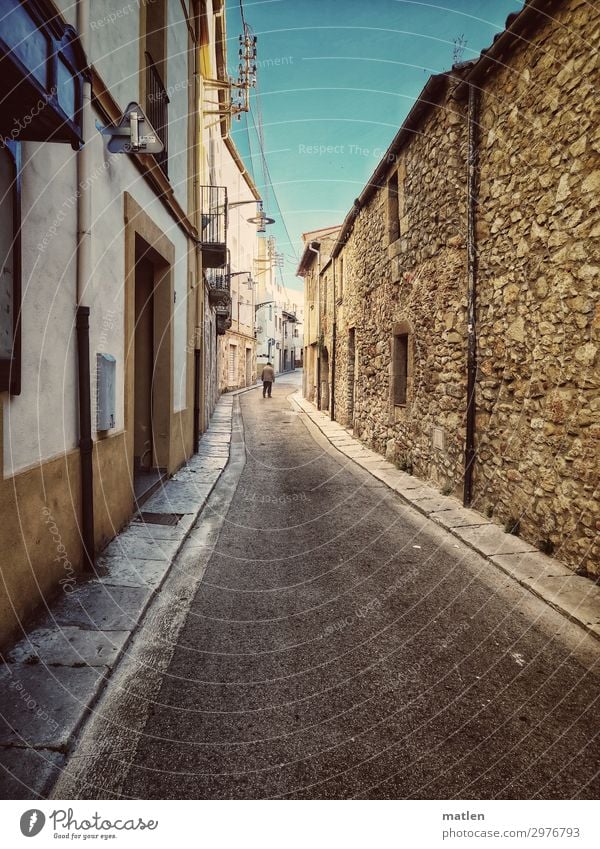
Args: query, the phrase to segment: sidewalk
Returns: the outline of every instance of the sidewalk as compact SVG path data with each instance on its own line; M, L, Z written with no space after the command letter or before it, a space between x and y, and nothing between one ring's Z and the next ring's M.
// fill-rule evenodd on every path
M229 460L234 397L240 390L220 397L206 433L201 438L198 452L144 504L141 512L115 537L98 558L96 578L82 577L73 592L65 593L53 603L36 627L24 636L8 653L0 667L0 797L6 799L42 797L60 773L66 755L88 713L119 660L154 596L158 593L171 566L190 533Z
M296 393L291 398L336 449L394 491L407 503L427 517L441 526L530 591L600 640L600 587L585 577L580 577L558 561L542 554L532 545L516 536L504 532L502 528L474 510L466 508L455 498L443 495L436 489L417 478L399 470L381 455L367 448L348 430Z

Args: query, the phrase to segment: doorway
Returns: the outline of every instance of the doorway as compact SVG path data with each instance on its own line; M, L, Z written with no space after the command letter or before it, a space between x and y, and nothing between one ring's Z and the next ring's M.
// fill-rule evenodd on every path
M249 387L252 383L252 348L246 348L245 353L245 385Z
M238 388L238 350L237 345L229 344L228 367L228 371L227 386L229 389Z
M321 386L320 397L320 409L324 411L329 410L329 357L327 348L323 347L321 356L320 377Z
M169 413L169 385L162 376L170 370L170 342L165 336L165 323L169 321L168 285L167 267L157 254L140 237L136 237L135 252L133 353L133 478L135 499L139 507L159 487L166 474L168 463L168 422L164 419Z
M134 466L136 472L147 472L154 467L152 428L152 390L154 355L154 267L147 257L137 256L136 260L135 281L135 312L134 351L135 374L134 381Z

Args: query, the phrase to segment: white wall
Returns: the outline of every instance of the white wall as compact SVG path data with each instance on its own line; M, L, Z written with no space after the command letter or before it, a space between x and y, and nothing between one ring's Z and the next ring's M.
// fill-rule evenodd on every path
M140 15L139 6L136 0L104 0L100 3L90 0L89 60L95 67L115 99L123 110L131 100L139 103L140 95L139 87L140 73L139 63L140 39Z
M73 168L74 154L69 146L26 143L22 148L22 393L4 399L4 462L5 476L75 446L77 433L75 340L74 333L76 278L75 250L76 214L76 181Z
M188 86L188 31L182 24L183 11L179 2L169 2L167 10L168 27L167 32L167 53L168 57L166 86L169 99L169 132L168 141L169 163L169 176L176 198L184 210L188 209L187 185L188 127L188 100L190 92Z
M67 144L23 144L22 205L22 275L23 296L22 319L22 394L4 399L4 456L6 476L75 448L78 443L77 376L75 328L77 216L77 155ZM107 155L103 137L95 131L89 141L92 152L91 174L93 278L81 301L90 308L90 348L93 394L96 352L110 353L117 358L117 401L115 434L124 428L124 253L123 193L127 190L175 246L174 285L177 299L174 307L173 404L175 412L186 408L187 330L188 290L187 237L157 198L128 155ZM125 88L135 79L128 69L138 66L137 40L134 45L114 53L105 70L120 100L126 101L138 94ZM103 56L103 44L129 38L137 26L137 13L122 17L119 23L96 30L94 54ZM169 33L169 45L187 44L187 33L178 3L180 24L172 23ZM175 176L188 159L181 156L174 166ZM112 0L102 5L104 12L120 5ZM185 99L187 112L187 91L182 89L178 109ZM180 64L188 62L185 56L173 61ZM184 175L180 178L181 189L185 194ZM95 411L95 393L91 401Z

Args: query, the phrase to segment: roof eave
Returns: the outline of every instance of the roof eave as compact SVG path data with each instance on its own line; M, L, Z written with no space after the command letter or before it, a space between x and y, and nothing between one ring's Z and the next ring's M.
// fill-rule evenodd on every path
M486 75L491 71L504 66L502 59L518 41L529 43L523 36L529 29L549 22L552 18L550 12L553 7L560 5L564 0L529 0L520 12L515 15L509 26L495 38L491 46L482 52L471 70L457 87L455 94L458 98L465 97L470 86L479 86Z

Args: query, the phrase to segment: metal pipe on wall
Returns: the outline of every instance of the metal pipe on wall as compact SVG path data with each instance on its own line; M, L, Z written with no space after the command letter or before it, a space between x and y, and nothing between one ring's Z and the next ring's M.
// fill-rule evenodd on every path
M77 269L76 292L76 317L79 397L79 436L81 491L81 533L84 565L92 571L95 565L94 499L93 487L93 446L91 412L91 388L89 322L90 308L82 303L92 276L91 211L91 152L90 145L93 132L91 109L91 82L88 76L83 83L82 125L83 145L77 154L77 176L78 184L77 207ZM89 12L89 0L77 0L77 27L84 54L88 56Z
M332 260L332 278L333 300L332 344L331 363L331 386L330 409L330 418L333 422L335 418L335 387L336 365L336 348L337 326L336 303L336 259Z
M475 447L476 413L477 343L476 327L477 281L476 211L478 184L478 134L480 99L480 91L475 85L470 85L468 99L468 163L467 186L468 197L467 202L467 396L464 484L463 504L468 507L472 502L473 472L476 455Z

